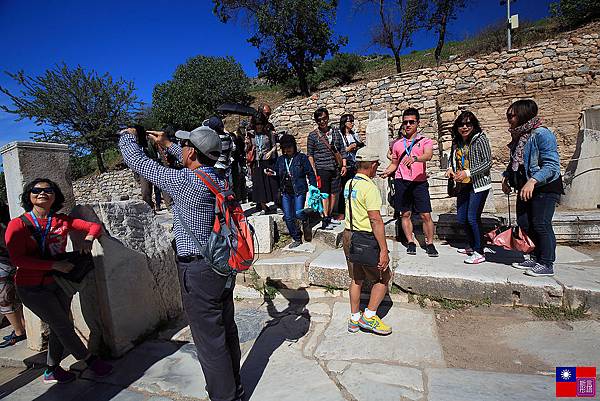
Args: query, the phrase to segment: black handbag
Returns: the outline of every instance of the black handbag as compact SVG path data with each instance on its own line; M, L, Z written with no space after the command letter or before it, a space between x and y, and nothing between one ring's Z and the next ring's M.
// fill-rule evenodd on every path
M353 223L352 204L351 200L352 194L352 186L354 179L363 179L359 177L357 177L350 180L348 196L348 203L350 222L351 240L347 257L350 262L362 265L366 267L377 268L379 261L380 249L379 244L372 232L358 231L353 230Z
M67 273L57 271L53 271L53 275L60 277L75 283L81 283L86 276L94 267L93 257L90 253L86 253L79 251L73 251L60 254L54 256L54 260L71 262L74 266L73 269Z

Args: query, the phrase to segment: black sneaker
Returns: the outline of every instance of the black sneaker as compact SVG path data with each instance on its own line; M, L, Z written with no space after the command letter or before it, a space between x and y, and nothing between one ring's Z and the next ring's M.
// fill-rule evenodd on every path
M433 243L426 245L426 252L429 257L438 257L439 255L439 254L435 247Z
M412 255L416 255L416 244L413 242L409 242L407 246L407 254Z
M308 242L312 241L312 228L310 224L310 220L308 217L303 220L302 221L302 230L304 238L305 241Z
M543 264L537 263L534 267L529 270L525 271L525 275L537 277L542 277L547 276L549 277L554 275L553 268L552 266L547 266Z

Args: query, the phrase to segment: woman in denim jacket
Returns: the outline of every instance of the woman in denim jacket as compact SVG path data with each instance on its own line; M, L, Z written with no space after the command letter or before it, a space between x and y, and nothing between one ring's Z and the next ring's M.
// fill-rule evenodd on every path
M563 186L560 170L560 162L555 134L543 125L538 116L538 105L530 99L515 101L507 110L507 118L512 139L510 145L510 161L503 175L502 190L508 194L513 189L518 192L517 203L517 223L533 240L535 248L530 260L512 264L515 268L525 270L525 274L532 276L552 276L555 258L556 240L552 225L553 213L563 191Z
M280 145L283 155L277 159L274 170L268 170L266 174L279 177L279 181L282 197L282 207L284 214L284 220L293 240L289 248L294 248L298 246L302 243L301 234L296 224L297 219L302 221L302 229L304 233L304 238L307 242L312 240L312 231L310 226L308 216L303 215L301 212L304 207L308 190L307 179L311 186L317 187L316 177L307 156L297 150L297 145L294 137L286 134L280 138Z

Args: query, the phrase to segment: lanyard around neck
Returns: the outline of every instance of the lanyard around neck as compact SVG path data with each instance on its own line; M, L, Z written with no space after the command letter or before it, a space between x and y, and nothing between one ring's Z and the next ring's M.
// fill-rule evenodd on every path
M40 248L41 253L45 255L45 246L46 240L51 228L52 224L52 218L53 220L52 214L49 214L46 225L44 230L42 231L40 222L38 220L33 211L30 211L30 215L32 218L35 226L36 232L40 239L38 244Z
M293 161L293 160L295 156L294 156L289 160L289 164L287 158L284 158L284 163L285 161L287 171L291 178L291 168Z
M403 138L404 142L404 147L406 151L407 156L411 157L410 156L412 151L412 149L415 143L416 138L416 134L412 139L410 144L407 148L407 141L406 137Z

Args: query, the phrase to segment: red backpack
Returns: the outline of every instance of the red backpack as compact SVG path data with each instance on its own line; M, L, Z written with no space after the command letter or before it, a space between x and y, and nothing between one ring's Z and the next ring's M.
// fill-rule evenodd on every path
M247 220L242 208L227 184L224 190L203 171L193 171L216 197L215 208L215 218L212 231L205 246L201 247L196 239L182 219L179 219L184 228L195 242L205 259L216 273L229 277L226 288L230 288L238 272L248 270L254 261L254 254L253 229Z

